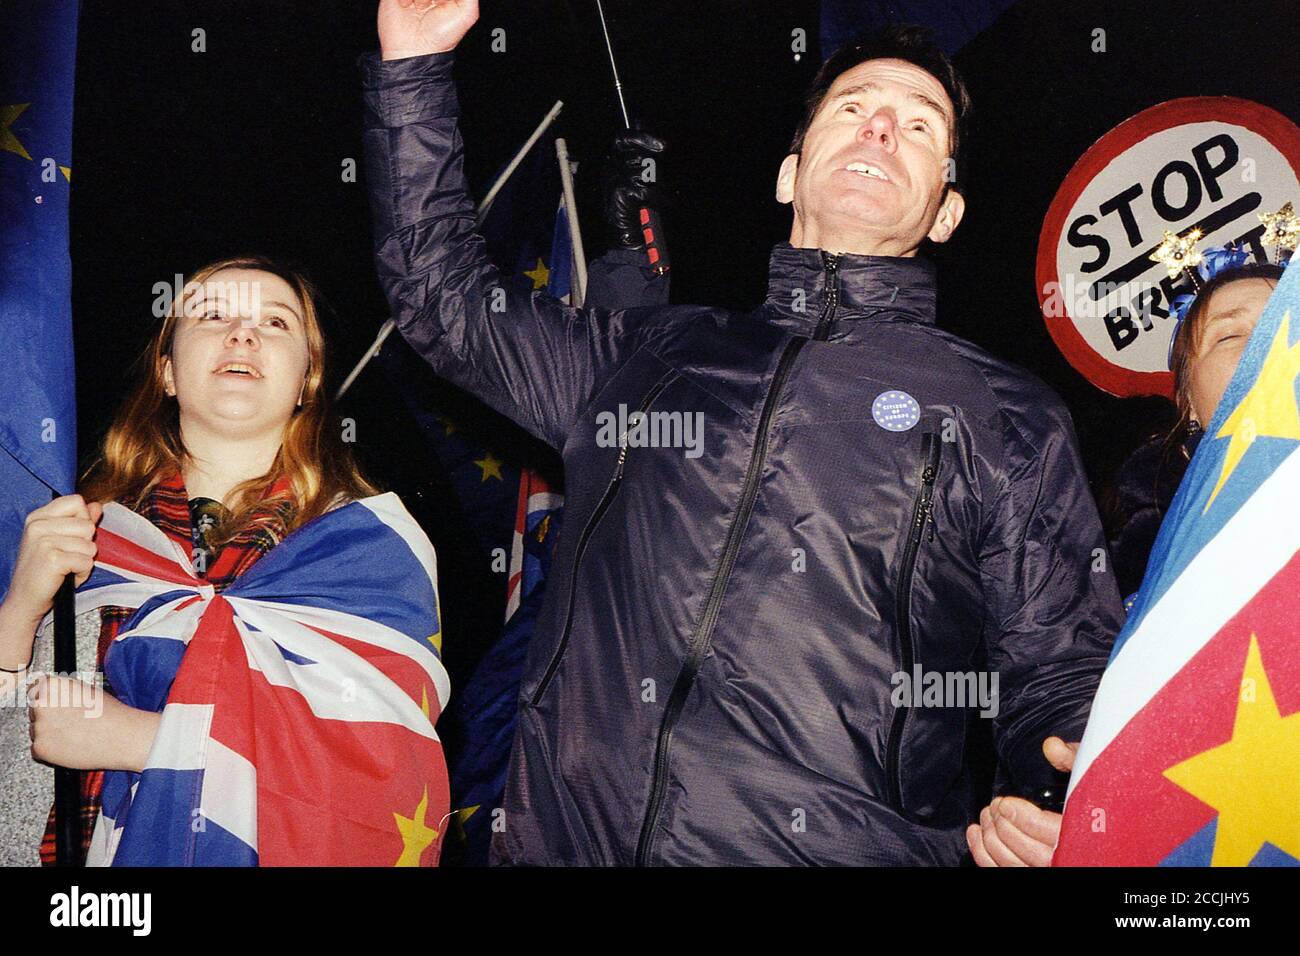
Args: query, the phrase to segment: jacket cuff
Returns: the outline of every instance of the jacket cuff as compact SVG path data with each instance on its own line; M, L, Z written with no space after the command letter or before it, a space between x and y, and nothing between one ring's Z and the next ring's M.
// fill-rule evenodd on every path
M1004 763L1014 783L1019 786L1031 786L1049 782L1058 773L1047 760L1042 751L1042 744L1049 736L1058 736L1068 743L1081 741L1088 719L1088 709L1090 705L1085 705L1081 714L1071 714L1031 733L1017 743L1004 757Z
M445 118L456 118L459 114L459 103L452 77L454 53L446 52L385 61L376 53L369 53L359 57L358 64L362 77L366 127L392 128Z

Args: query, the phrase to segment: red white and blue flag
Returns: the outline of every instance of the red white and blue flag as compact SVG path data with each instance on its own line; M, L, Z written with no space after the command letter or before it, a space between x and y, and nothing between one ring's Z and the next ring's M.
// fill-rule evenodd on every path
M526 547L526 541L530 536L539 542L545 541L551 529L550 525L563 505L564 495L552 491L547 481L536 470L529 468L521 473L515 524L508 571L507 602L505 617L507 624L519 609L524 599L543 583L545 575L542 559Z
M98 532L96 568L77 594L77 613L107 604L137 608L105 655L105 673L115 695L129 706L162 713L161 723L143 773L108 771L88 861L89 865L435 865L449 810L447 773L435 724L448 699L449 683L441 662L435 554L425 534L392 493L350 502L295 530L220 594L193 572L188 554L148 520L117 504L107 504Z
M1299 865L1300 853L1300 411L1295 390L1300 367L1300 266L1290 265L1256 327L1226 393L1195 454L1159 534L1138 596L1103 678L1075 761L1055 865Z

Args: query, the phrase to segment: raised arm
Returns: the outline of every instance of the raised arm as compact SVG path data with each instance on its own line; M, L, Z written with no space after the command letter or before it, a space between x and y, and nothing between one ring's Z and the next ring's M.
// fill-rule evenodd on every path
M399 331L442 377L458 384L558 449L603 376L613 371L628 348L628 331L635 318L629 312L571 308L532 288L527 279L505 277L487 260L483 240L475 233L476 215L463 172L463 145L457 125L458 105L452 78L452 51L478 16L475 0L382 0L378 13L382 55L364 58L366 168L374 222L376 267Z

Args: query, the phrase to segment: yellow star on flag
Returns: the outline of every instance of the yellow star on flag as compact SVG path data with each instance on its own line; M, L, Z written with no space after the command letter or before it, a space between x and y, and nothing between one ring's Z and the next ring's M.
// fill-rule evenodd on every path
M464 825L473 814L479 809L481 805L474 805L453 811L452 818L455 823L457 829L463 840L464 834Z
M440 630L426 638L426 639L441 657L441 634Z
M542 259L538 257L536 269L523 273L533 280L533 289L537 290L545 288L549 280L549 270Z
M0 150L12 152L31 162L32 158L22 144L12 132L9 126L31 105L31 103L0 106Z
M1194 756L1164 771L1165 777L1217 811L1218 815L1211 866L1246 866L1267 842L1293 857L1300 858L1300 710L1285 716L1280 714L1263 664L1256 635L1252 633L1243 673L1231 740Z
M489 452L485 452L485 458L473 461L475 465L479 466L482 471L482 476L481 481L486 482L490 477L494 477L500 480L504 480L501 470L502 461L497 459Z
M1295 379L1300 370L1300 343L1289 347L1289 323L1291 314L1288 310L1284 315L1272 342L1257 379L1214 437L1231 439L1219 477L1205 506L1206 512L1257 437L1272 437L1300 440L1300 411L1297 407L1294 390Z
M421 857L426 849L432 845L438 835L438 831L427 825L425 818L428 807L428 794L426 786L421 800L410 819L394 812L395 822L402 837L404 846L402 853L394 865L400 867L412 867L419 866Z

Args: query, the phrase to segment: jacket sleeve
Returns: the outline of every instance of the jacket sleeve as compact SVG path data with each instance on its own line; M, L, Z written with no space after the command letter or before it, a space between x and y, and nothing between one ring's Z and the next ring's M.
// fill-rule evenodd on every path
M999 679L999 712L994 721L995 741L1003 765L1018 786L1050 779L1053 771L1040 750L1044 739L1055 734L1070 742L1079 740L1123 613L1098 513L1085 476L1069 414L1056 396L1038 382L1031 389L1002 394L1000 420L1005 451L1002 482L986 515L980 557L986 613L985 628L989 666Z
M613 248L589 264L586 304L611 309L664 305L668 303L670 282L669 275L656 275L648 266L644 247L632 249Z
M533 289L527 278L503 276L486 258L484 242L476 232L476 212L463 172L463 143L457 126L458 100L452 80L453 54L443 53L383 62L376 53L362 57L365 167L373 218L376 268L398 330L438 374L465 389L557 449L603 377L612 372L629 346L628 333L645 310L575 309Z

